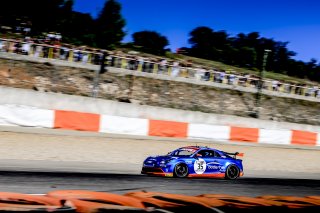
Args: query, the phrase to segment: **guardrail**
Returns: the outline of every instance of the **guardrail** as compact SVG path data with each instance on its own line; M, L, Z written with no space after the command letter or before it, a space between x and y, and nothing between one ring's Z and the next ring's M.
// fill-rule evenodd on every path
M149 60L139 56L108 55L105 62L107 66L143 72L166 75L176 77L192 78L198 81L206 81L237 86L253 88L258 89L259 79L251 77L248 75L237 75L203 67L184 67L175 62L172 65L163 61L161 62L153 59ZM0 39L0 51L10 53L27 55L31 57L36 57L67 61L74 63L101 65L103 58L103 52L107 52L104 50L100 50L92 51L92 49L82 47L74 48L48 45L46 44L40 44L29 42L25 42L9 39ZM320 98L320 91L319 86L301 86L280 82L276 80L263 80L262 89L275 92Z

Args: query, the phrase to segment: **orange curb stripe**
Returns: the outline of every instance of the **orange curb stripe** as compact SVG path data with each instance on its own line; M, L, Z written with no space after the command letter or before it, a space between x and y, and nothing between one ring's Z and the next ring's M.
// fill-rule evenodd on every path
M189 123L179 122L170 121L154 120L149 120L149 130L148 135L151 136L169 137L182 138L187 138L188 124Z
M100 115L98 114L86 113L71 111L69 111L55 110L54 124L54 128L72 130L88 131L97 132L99 131L100 121Z
M127 196L133 196L137 198L139 198L143 200L147 200L157 206L161 206L166 209L170 210L170 207L176 208L179 207L197 206L201 206L205 208L209 208L213 206L215 207L224 205L224 203L216 199L216 201L214 202L209 200L209 199L193 196L184 195L178 194L173 194L157 192L138 192L136 193L128 193ZM172 209L174 213L175 212L172 208L171 211ZM171 205L174 204L176 205Z
M142 202L141 201L134 198L129 198L125 196L111 193L100 192L85 190L58 190L54 191L47 192L47 196L55 198L64 199L77 199L82 201L91 202L98 202L103 201L102 203L113 205L128 206L134 207L137 208L144 208L144 206Z
M125 196L132 197L133 197L142 201L147 206L151 206L169 210L178 209L187 205L185 204L183 204L172 201L167 200L159 199L159 196L163 195L165 193L154 192L138 191L136 192L130 192L125 194Z
M203 195L198 195L198 197L201 197L209 199L209 200L212 199L216 200L217 199L220 201L225 203L225 205L226 205L233 208L249 208L259 206L281 206L281 203L279 202L268 200L267 200L260 198L252 197L236 196L224 194L201 194Z
M292 130L291 144L304 145L316 145L317 141L317 133L305 131L296 130Z
M256 143L258 142L259 134L259 129L257 128L249 128L235 127L231 126L230 137L230 141L250 142L254 142Z
M16 204L33 205L45 205L49 206L52 205L56 206L60 205L60 199L47 197L43 195L29 195L21 193L7 192L0 192L0 203L2 203L4 201L12 201L12 204Z

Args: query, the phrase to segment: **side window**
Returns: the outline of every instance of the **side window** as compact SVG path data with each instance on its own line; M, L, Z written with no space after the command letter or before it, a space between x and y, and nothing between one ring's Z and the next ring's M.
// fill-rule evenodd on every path
M214 152L214 157L219 157L220 159L221 155L217 152Z
M206 150L202 150L198 152L197 155L197 156L201 157L205 157L206 155Z
M202 150L197 153L199 154L203 157L210 157L208 158L212 157L216 157L216 156L220 157L221 156L217 153L211 150Z

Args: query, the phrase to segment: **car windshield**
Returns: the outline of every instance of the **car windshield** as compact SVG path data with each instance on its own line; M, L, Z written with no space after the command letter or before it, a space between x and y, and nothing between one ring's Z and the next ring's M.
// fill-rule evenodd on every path
M168 155L175 156L189 156L196 152L198 150L194 149L180 148L182 149L178 149L173 151L168 154Z

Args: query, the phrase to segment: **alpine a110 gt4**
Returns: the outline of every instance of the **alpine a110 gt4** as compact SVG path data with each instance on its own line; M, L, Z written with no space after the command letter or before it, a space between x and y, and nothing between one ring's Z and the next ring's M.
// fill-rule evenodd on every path
M163 156L149 156L144 160L141 172L142 174L162 176L173 177L206 177L215 178L236 179L244 174L243 169L242 160L235 157L239 156L244 155L237 152L233 153L230 153L215 149L207 147L199 146L188 146L179 148Z

